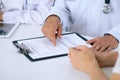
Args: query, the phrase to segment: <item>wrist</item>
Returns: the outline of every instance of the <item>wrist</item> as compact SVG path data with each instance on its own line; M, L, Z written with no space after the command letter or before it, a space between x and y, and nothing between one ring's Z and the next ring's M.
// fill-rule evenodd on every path
M97 67L93 67L93 69L90 69L92 70L88 73L90 77L90 80L110 80L108 78L103 72L99 66L95 66Z
M99 65L94 63L93 65L89 66L89 70L88 73L89 75L93 75L99 71L100 71L100 69Z

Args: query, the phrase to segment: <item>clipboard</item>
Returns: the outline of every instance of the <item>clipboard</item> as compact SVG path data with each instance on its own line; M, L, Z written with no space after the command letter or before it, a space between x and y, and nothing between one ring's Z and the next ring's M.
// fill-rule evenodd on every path
M28 48L28 46L18 43L24 41L22 42L26 41L25 42L29 41L27 42L31 41L39 39L39 40L42 39L47 38L44 36L41 37L29 38L25 39L17 40L12 41L12 42L15 46L16 47L18 48L19 53L20 53L26 56L29 60L33 62L36 61L49 59L56 58L60 57L67 56L67 54L69 53L65 52L58 54L49 55L41 57L39 57L35 58L31 57L31 54L33 55L35 53L32 53L31 52L30 48ZM81 40L85 42L88 40L86 38L82 36L77 33L73 33L75 32L71 33L67 33L61 35L64 36L62 38L65 36L75 35L78 37L76 38L83 39ZM71 38L72 38L72 37L71 36ZM70 43L71 43L71 42L70 41ZM60 42L60 44L61 44L61 43ZM63 44L64 44L64 43L63 42ZM79 43L79 45L80 45L80 44ZM52 46L53 46L53 45L52 44ZM70 45L70 47L71 47L71 46ZM58 46L58 48L59 48L59 47ZM58 51L58 53L59 53L59 52Z

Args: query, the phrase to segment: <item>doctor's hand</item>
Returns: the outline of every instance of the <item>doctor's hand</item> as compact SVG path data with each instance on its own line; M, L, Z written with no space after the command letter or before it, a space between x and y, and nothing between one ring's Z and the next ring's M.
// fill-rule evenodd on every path
M42 31L45 36L52 42L55 47L56 45L56 40L57 36L59 38L61 38L62 34L62 26L58 17L54 15L50 16L49 16L46 21L43 27L42 26Z
M69 48L69 57L72 64L77 70L81 70L85 72L89 73L94 71L94 69L98 69L99 67L99 66L96 59L95 54L93 50L85 46L80 46L73 48Z
M117 48L119 42L118 42L116 38L111 35L106 35L102 37L98 37L94 39L92 39L87 41L88 44L93 44L92 48L96 50L97 51L101 52L102 54L104 52L105 53L110 51L116 48Z
M111 51L105 54L101 54L101 53L95 51L96 58L100 67L107 67L114 66L116 62L118 55L118 53L116 52Z

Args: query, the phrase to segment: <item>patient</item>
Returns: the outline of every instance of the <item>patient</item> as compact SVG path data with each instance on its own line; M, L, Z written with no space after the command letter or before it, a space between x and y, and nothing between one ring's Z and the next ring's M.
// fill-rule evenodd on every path
M111 78L109 78L104 74L100 68L100 66L111 66L115 64L116 59L118 55L118 53L117 52L113 52L105 54L102 55L85 46L80 46L73 48L69 48L69 57L72 64L77 70L80 70L85 72L89 74L91 80L120 80L120 54L119 56L115 66L113 70L113 72ZM115 57L110 57L110 56L114 56Z

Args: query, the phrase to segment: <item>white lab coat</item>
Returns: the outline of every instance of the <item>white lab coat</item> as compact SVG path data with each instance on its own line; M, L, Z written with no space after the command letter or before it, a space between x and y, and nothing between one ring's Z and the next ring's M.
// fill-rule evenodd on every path
M4 22L13 23L19 22L22 23L26 23L30 24L33 23L42 24L45 17L49 11L50 7L53 5L54 1L55 0L26 0L29 2L26 2L30 5L31 5L33 4L34 9L31 8L32 9L29 9L30 7L27 9L26 8L25 10L23 5L25 5L25 0L2 0L2 2L4 6L3 11L4 9L3 20Z
M78 32L79 34L95 37L102 36L106 33L111 34L117 39L120 41L120 8L119 10L120 6L120 0L111 0L112 11L113 9L112 13L108 14L104 14L102 11L103 6L105 2L103 1L105 0L65 0L67 1L63 0L56 0L55 4L53 8L50 12L49 15L50 15L54 14L59 16L63 25L63 27L64 27L68 28L66 29L72 32ZM63 8L60 8L60 5L65 5L61 7Z

